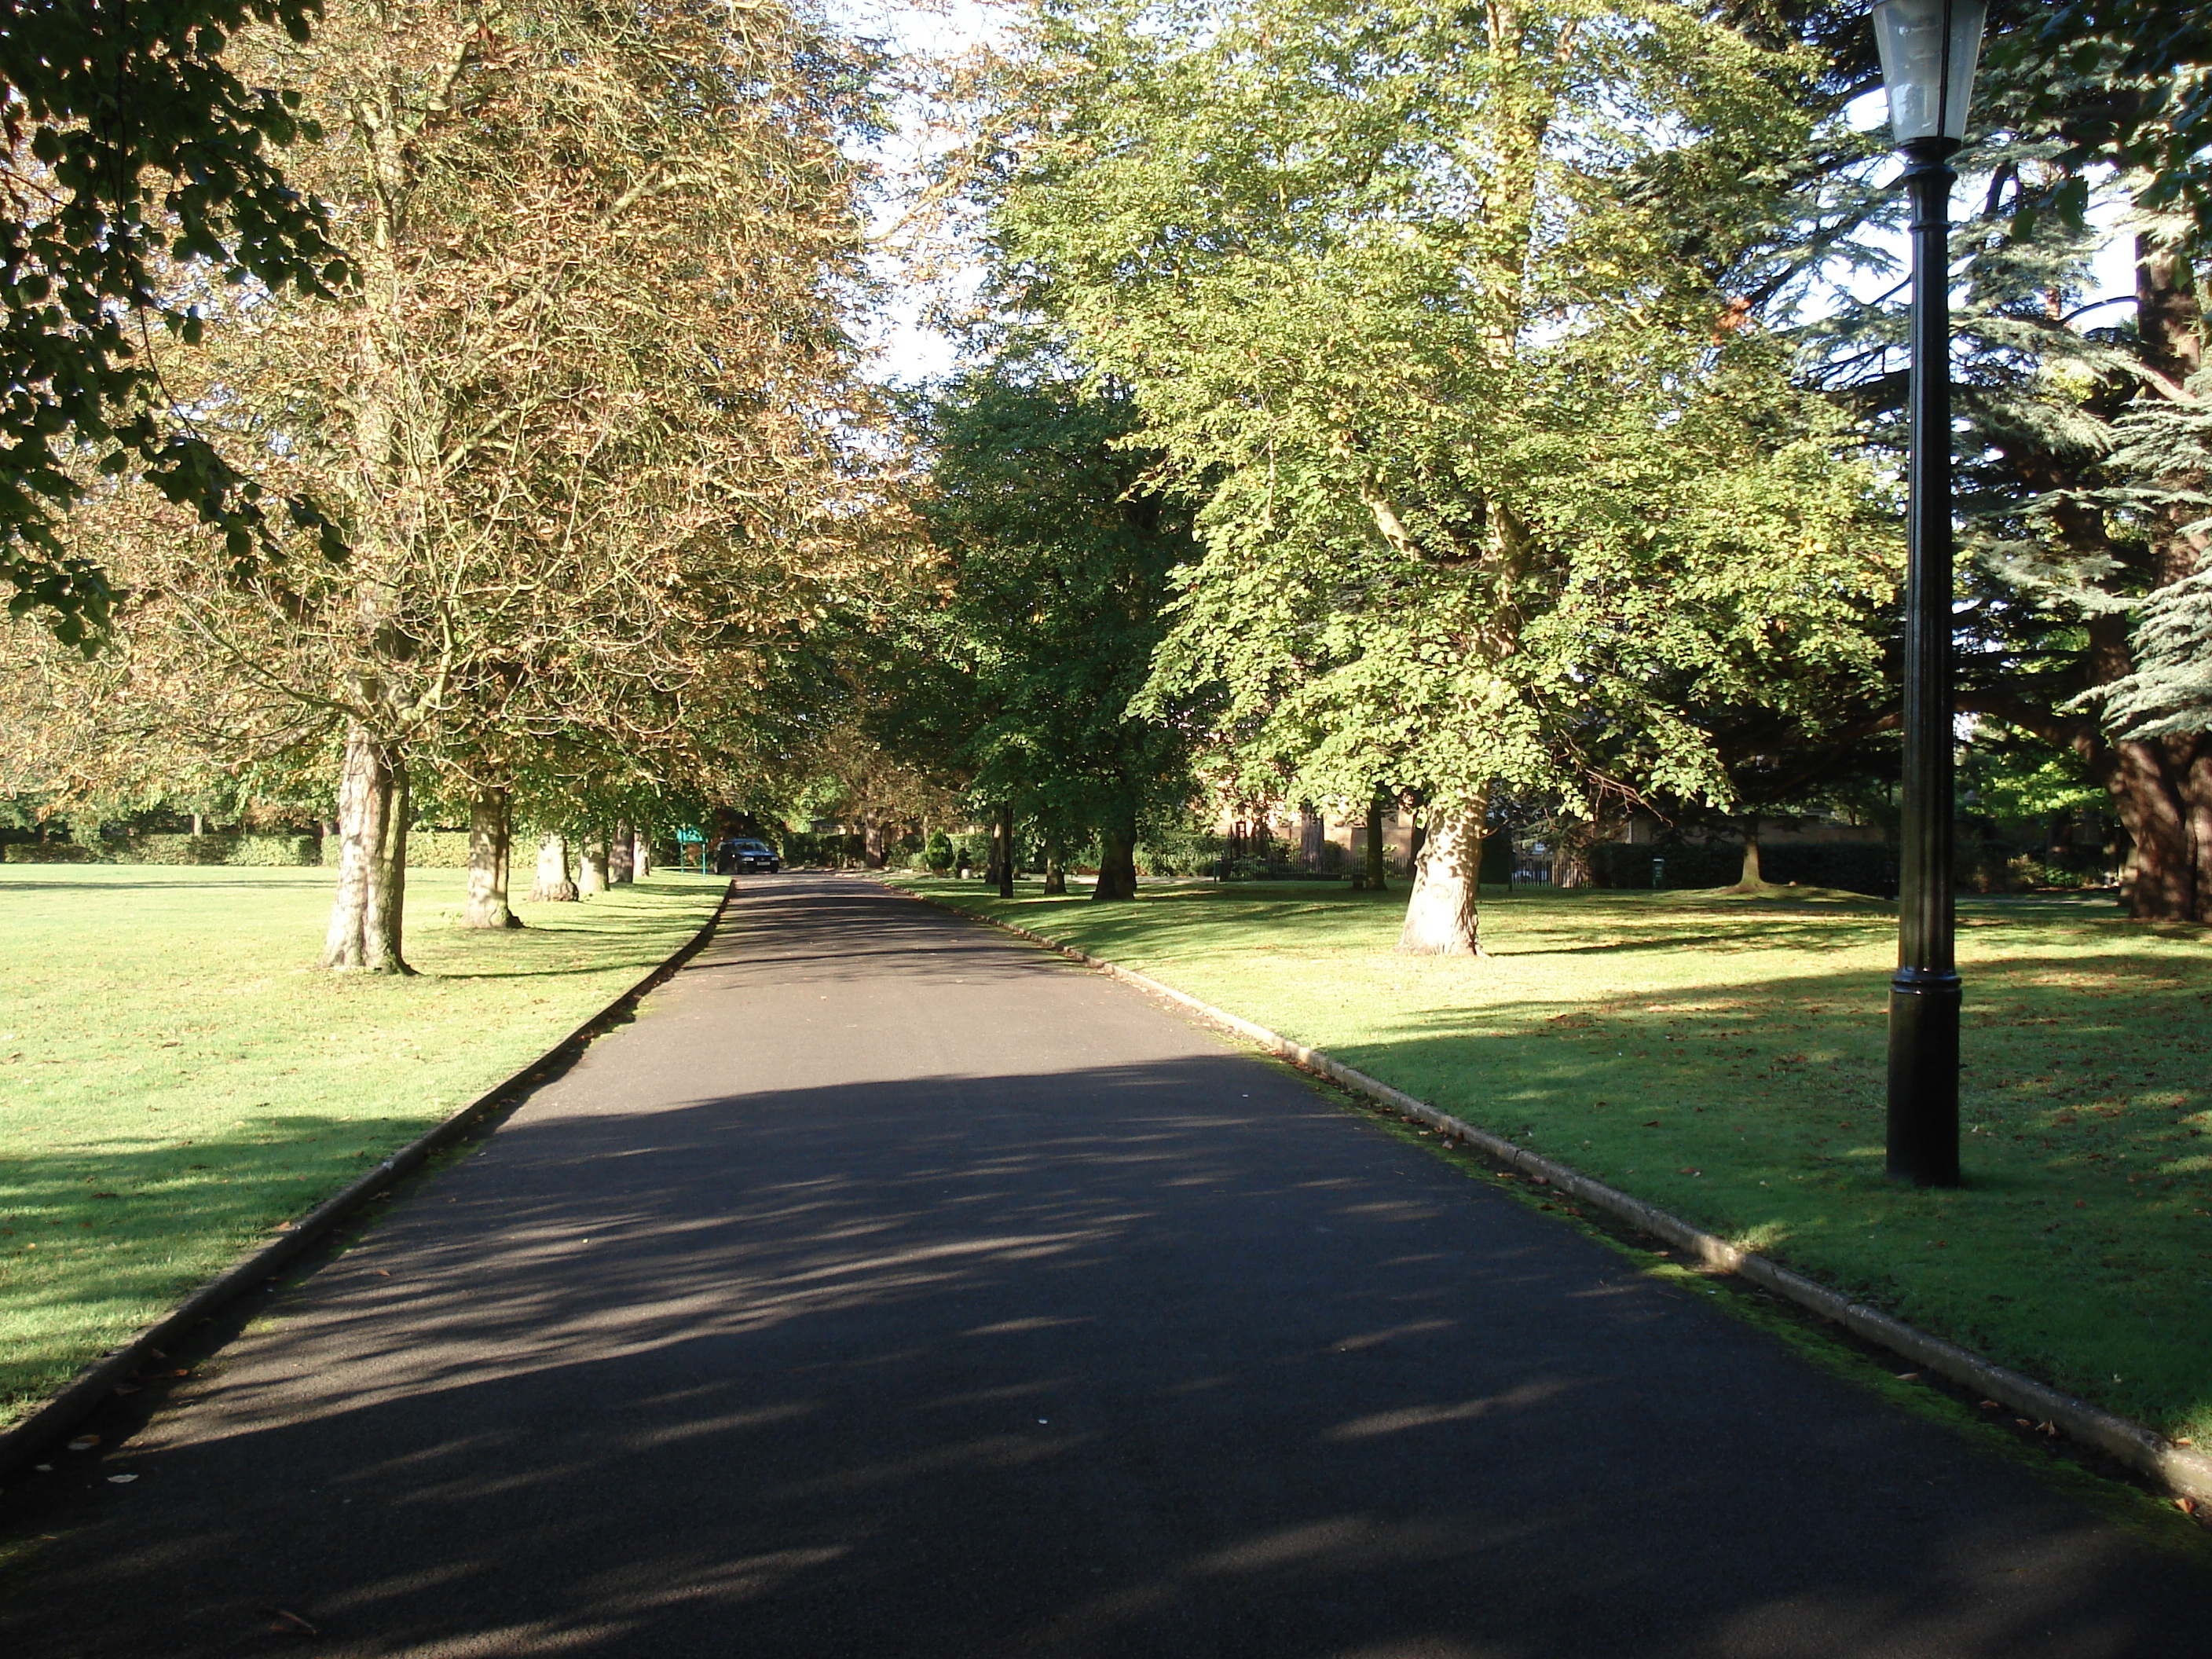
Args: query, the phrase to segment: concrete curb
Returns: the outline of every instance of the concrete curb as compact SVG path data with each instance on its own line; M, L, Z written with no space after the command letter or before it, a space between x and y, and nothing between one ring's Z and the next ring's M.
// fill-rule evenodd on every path
M2173 1443L2147 1427L2035 1381L1846 1297L1634 1197L1465 1121L1313 1049L1148 977L1013 924L885 884L891 890L1036 944L1155 996L1165 999L1297 1066L1474 1147L1539 1182L1695 1255L1710 1270L1735 1275L1842 1325L1858 1335L2100 1451L2163 1487L2172 1496L2212 1507L2212 1455Z
M202 1319L275 1274L281 1267L325 1237L363 1204L420 1168L428 1159L495 1113L538 1070L669 975L705 944L725 915L737 888L729 883L714 910L687 943L542 1054L393 1154L194 1291L162 1318L91 1364L27 1417L0 1434L0 1478L15 1472L59 1443L123 1381Z

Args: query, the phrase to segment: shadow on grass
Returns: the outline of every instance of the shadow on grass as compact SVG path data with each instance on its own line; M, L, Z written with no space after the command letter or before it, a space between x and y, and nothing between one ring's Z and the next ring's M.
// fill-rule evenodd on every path
M1492 1653L1893 1655L1949 1659L2185 1649L2202 1614L2202 1569L2142 1550L2024 1476L1802 1366L1778 1348L1339 1113L1281 1074L1216 1053L1029 1073L974 1072L526 1115L481 1157L441 1176L222 1365L210 1391L128 1462L128 1494L91 1485L0 1619L12 1653L252 1651L282 1607L337 1643L390 1651L901 1656L1253 1654L1279 1659ZM837 919L962 954L1012 1019L1046 963L882 914L882 900ZM773 933L757 932L750 981L774 975Z
M200 1135L187 1144L57 1150L0 1159L0 1406L16 1407L46 1395L103 1349L152 1321L277 1225L307 1211L445 1113L431 1107L416 1121L397 1116L366 1121L299 1113L258 1118L229 1134Z

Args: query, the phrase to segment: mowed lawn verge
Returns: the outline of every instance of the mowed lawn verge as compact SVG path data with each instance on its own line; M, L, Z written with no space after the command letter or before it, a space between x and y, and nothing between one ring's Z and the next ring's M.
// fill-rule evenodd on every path
M317 869L0 866L0 1428L17 1419L89 1360L125 1339L281 1223L303 1213L381 1158L541 1054L688 941L712 912L726 883L669 874L580 903L517 907L529 926L503 933L459 927L460 872L410 871L407 954L419 972L410 979L327 975L313 968L329 907L331 876Z
M1314 884L1146 887L1134 904L1103 906L1019 890L1012 902L953 880L908 884L1139 971L1307 1045L2008 1365L2199 1445L2212 1438L2212 934L2127 922L2106 899L1964 902L1958 942L1966 982L1963 1189L1915 1192L1882 1176L1885 1008L1896 927L1890 907L1847 900L1759 902L1694 894L1522 894L1483 905L1484 960L1404 957L1392 951L1405 897Z

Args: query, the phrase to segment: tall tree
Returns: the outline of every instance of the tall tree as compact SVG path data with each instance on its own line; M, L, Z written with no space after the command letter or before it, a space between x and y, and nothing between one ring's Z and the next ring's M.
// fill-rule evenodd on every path
M1028 81L1006 100L994 223L1029 302L1066 319L1087 361L1130 386L1174 483L1202 496L1203 560L1184 576L1152 695L1210 698L1215 731L1278 768L1285 793L1364 805L1378 783L1425 797L1428 823L1400 947L1419 952L1476 952L1479 853L1493 791L1559 792L1585 805L1625 769L1643 786L1724 797L1726 774L1686 703L1790 697L1793 679L1765 666L1785 652L1799 672L1865 675L1876 658L1865 621L1892 584L1892 538L1869 522L1873 489L1830 418L1785 385L1781 355L1678 244L1693 221L1724 265L1742 228L1773 222L1784 180L1741 164L1753 134L1771 151L1810 142L1802 91L1821 60L1686 6L1510 0L1467 9L1253 0L1224 9L1071 0L1042 9Z
M2195 14L2131 3L1997 7L1966 147L1953 163L1972 183L1954 239L1962 301L1954 313L1961 511L1970 531L1959 708L2062 750L2104 787L2134 847L2125 901L2142 919L2212 920L2212 743L2162 697L2186 682L2186 665L2160 657L2191 637L2172 622L2187 609L2204 555L2203 324L2195 266L2204 246L2201 156L2208 32ZM1826 319L1808 335L1823 351L1817 382L1855 401L1876 442L1903 447L1905 385L1902 308L1887 298ZM2125 293L2098 291L2095 258L2114 213L2134 241L2133 281ZM1863 165L1838 156L1832 167L1807 169L1813 199L1866 201ZM1822 95L1848 96L1850 76L1837 75ZM1823 248L1845 243L1829 229Z
M1162 632L1169 571L1195 554L1187 510L1149 482L1155 456L1127 443L1136 421L1129 398L1109 387L1085 388L1057 353L1030 340L959 378L919 410L918 447L928 478L917 512L939 562L939 586L884 618L904 691L878 718L885 739L916 746L960 775L977 804L1016 811L1033 823L1052 862L1096 837L1101 851L1096 900L1133 898L1139 827L1151 813L1184 806L1191 793L1186 738L1171 722L1130 712Z
M346 564L209 574L174 556L158 515L132 541L144 598L125 623L149 653L155 640L253 693L277 720L307 709L342 732L339 885L325 955L329 966L399 971L407 792L436 775L499 796L551 773L599 787L641 747L684 777L771 674L773 655L810 627L855 542L863 478L844 313L860 292L858 177L839 144L866 118L868 61L778 6L477 5L458 0L359 0L334 10L310 50L269 36L243 42L272 78L295 83L331 135L304 178L343 211L362 276L345 307L235 307L164 368L277 470L338 504L353 553Z

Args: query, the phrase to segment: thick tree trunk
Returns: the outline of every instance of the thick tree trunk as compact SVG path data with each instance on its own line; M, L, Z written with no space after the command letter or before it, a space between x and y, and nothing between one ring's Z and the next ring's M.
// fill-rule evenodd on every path
M650 839L649 831L640 827L633 830L631 873L632 880L641 881L647 878L651 872Z
M1056 854L1047 856L1042 890L1048 896L1064 896L1067 891L1065 866Z
M1013 896L1013 866L1015 856L1013 810L1010 803L1000 807L996 823L993 857L996 866L998 895L1003 899Z
M574 902L578 897L577 889L569 878L567 838L558 834L548 834L542 840L537 860L536 876L529 898L535 902Z
M1487 803L1478 799L1453 810L1442 805L1431 805L1415 870L1414 883L1397 948L1401 952L1428 955L1484 955L1479 939L1479 878Z
M2148 921L2207 921L2206 893L2198 872L2207 856L2194 831L2199 805L2187 799L2201 738L2186 737L2123 742L2112 745L2106 783L2118 813L2135 847L2123 899L2134 919Z
M610 860L609 837L605 831L588 832L580 841L577 852L578 876L576 884L578 898L586 898L604 893L609 887L608 865Z
M1370 800L1366 817L1364 876L1365 888L1378 892L1387 890L1387 859L1383 836L1384 804L1381 796L1377 795Z
M888 830L886 825L872 818L863 817L861 836L863 860L866 868L879 870L884 868L887 861L886 849Z
M1133 805L1117 808L1100 830L1101 860L1092 902L1116 902L1134 900L1138 885L1134 866L1135 814Z
M2212 925L2212 734L2200 734L2196 740L2196 751L2182 782L2195 862L2195 921Z
M1747 819L1742 839L1742 861L1737 886L1741 890L1756 890L1765 887L1761 867L1760 817L1753 815Z
M462 925L471 928L507 929L523 926L511 909L507 886L512 835L511 796L504 787L483 787L473 793L471 804L471 836L466 895Z
M2212 734L2184 734L2113 744L2113 766L2105 780L2136 848L2128 905L2137 920L2212 921ZM2187 384L2203 362L2203 313L2191 261L2162 237L2146 233L2137 234L2136 276L2138 333L2144 365L2178 388ZM2163 588L2195 573L2205 551L2201 536L2188 533L2194 508L2172 514L2154 537L2153 585ZM2100 653L2100 683L2133 669L2124 647ZM2160 480L2169 489L2200 490L2205 480L2194 470Z
M406 823L409 799L404 764L397 750L355 722L349 726L340 781L337 823L340 843L337 888L320 965L326 969L398 974L409 973L402 951Z
M635 832L632 825L623 823L617 826L610 854L608 875L610 881L616 884L629 884L634 879L634 855Z

